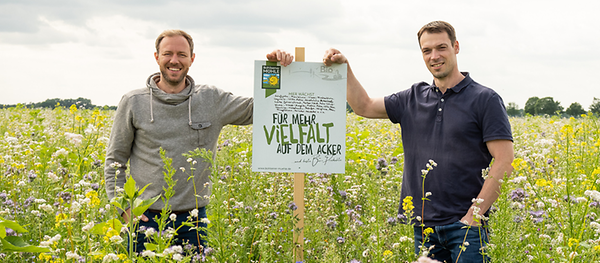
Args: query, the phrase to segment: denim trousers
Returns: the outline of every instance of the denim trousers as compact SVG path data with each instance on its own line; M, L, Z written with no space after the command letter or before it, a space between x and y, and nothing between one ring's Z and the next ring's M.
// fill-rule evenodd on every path
M202 253L202 249L206 246L205 231L207 224L200 222L194 222L206 217L206 207L202 207L198 209L198 218L192 218L193 225L198 226L198 229L189 229L192 228L181 224L188 221L189 213L182 213L176 214L177 216L174 222L169 219L167 219L166 227L171 227L175 229L179 228L177 234L174 238L172 245L178 245L183 247L185 243L191 245L195 248L195 253ZM141 220L138 223L136 234L136 239L134 243L134 250L136 253L140 253L144 251L145 247L144 243L152 242L146 237L145 233L149 228L153 228L158 233L158 224L155 220L155 217L160 220L160 213L157 211L151 211L147 210L144 214L148 219L147 223Z
M431 227L434 233L429 234L424 244L424 249L430 249L428 256L441 262L452 263L471 263L480 262L485 263L490 262L490 258L486 255L482 254L489 241L486 227L468 226L459 221L451 224ZM421 249L420 247L423 242L422 229L419 225L414 227L415 243L415 254L420 255Z

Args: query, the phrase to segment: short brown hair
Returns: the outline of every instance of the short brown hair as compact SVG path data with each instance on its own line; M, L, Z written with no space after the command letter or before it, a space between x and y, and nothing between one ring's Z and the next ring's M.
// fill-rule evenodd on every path
M157 38L155 42L156 51L159 52L159 46L162 40L166 37L182 36L186 39L189 44L190 48L190 55L194 53L193 52L194 46L192 37L189 34L182 30L170 29L172 30L166 30L161 33Z
M446 32L451 42L452 47L456 41L456 35L455 30L452 25L447 22L443 21L433 21L423 26L417 33L419 45L420 45L420 39L423 34L423 33L427 32L428 33L441 33Z

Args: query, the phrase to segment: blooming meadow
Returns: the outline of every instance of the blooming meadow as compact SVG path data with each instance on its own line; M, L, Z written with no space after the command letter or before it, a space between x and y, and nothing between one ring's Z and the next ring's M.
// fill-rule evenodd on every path
M293 262L295 224L292 173L253 173L250 166L252 155L252 126L228 126L222 132L212 171L213 191L208 209L207 249L204 255L187 254L187 247L169 246L172 238L167 231L148 231L136 233L119 217L114 203L106 197L104 179L104 152L109 135L114 111L57 107L53 110L29 109L21 107L0 110L0 238L0 260L6 262ZM597 116L583 116L579 118L524 117L511 119L515 146L514 173L503 182L501 195L494 205L489 217L490 242L484 251L496 262L596 262L600 260L600 126ZM349 113L347 121L346 174L305 174L305 205L304 262L415 262L412 227L401 223L407 217L418 217L421 211L397 216L399 204L409 211L418 200L399 200L403 157L399 126L384 120L368 120ZM155 237L147 250L138 255L128 253L127 246L130 235L144 234ZM191 164L211 154L199 152L181 154ZM124 189L123 197L133 199L144 189L140 187ZM165 177L174 169L186 170L192 177L193 167L166 167ZM436 195L423 188L423 196ZM149 203L137 202L141 209ZM190 222L197 220L191 213ZM442 169L427 166L422 169Z

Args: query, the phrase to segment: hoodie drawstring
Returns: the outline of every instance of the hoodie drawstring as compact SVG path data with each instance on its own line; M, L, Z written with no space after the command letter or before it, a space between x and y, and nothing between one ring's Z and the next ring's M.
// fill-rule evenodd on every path
M153 95L152 88L148 88L150 89L150 111L151 117L150 122L152 123L154 122L153 113Z
M190 97L188 99L188 115L189 123L190 127L192 125L191 110L191 105L192 97L194 92L193 90L193 86L192 88L192 92L190 93Z

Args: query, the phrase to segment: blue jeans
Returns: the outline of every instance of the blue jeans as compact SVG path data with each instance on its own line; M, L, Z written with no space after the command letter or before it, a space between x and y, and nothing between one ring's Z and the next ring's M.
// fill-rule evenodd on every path
M433 244L434 246L429 252L428 257L435 259L442 262L451 263L457 263L490 262L490 258L486 255L482 255L482 247L486 247L489 241L486 227L481 227L473 226L469 227L459 221L448 225L430 227L434 230L428 237L424 245L428 250ZM415 252L418 256L422 250L418 247L422 245L422 230L420 226L414 226L415 244ZM466 249L462 251L461 247L464 241L468 242Z
M182 225L182 223L188 221L189 213L176 214L178 215L174 223L169 219L167 221L167 227L171 227L175 229L179 228L177 234L174 238L172 245L179 245L183 247L185 243L192 245L195 253L201 253L206 244L205 236L206 236L205 230L208 225L202 222L192 223L199 228L197 229L192 229L188 226ZM139 220L136 233L136 240L134 243L134 251L141 254L145 249L144 243L152 242L145 236L145 230L152 228L158 232L158 224L154 219L155 217L160 220L160 213L148 210L143 214L150 219L146 222ZM205 206L198 209L198 218L192 218L192 222L198 221L203 218L207 218Z

